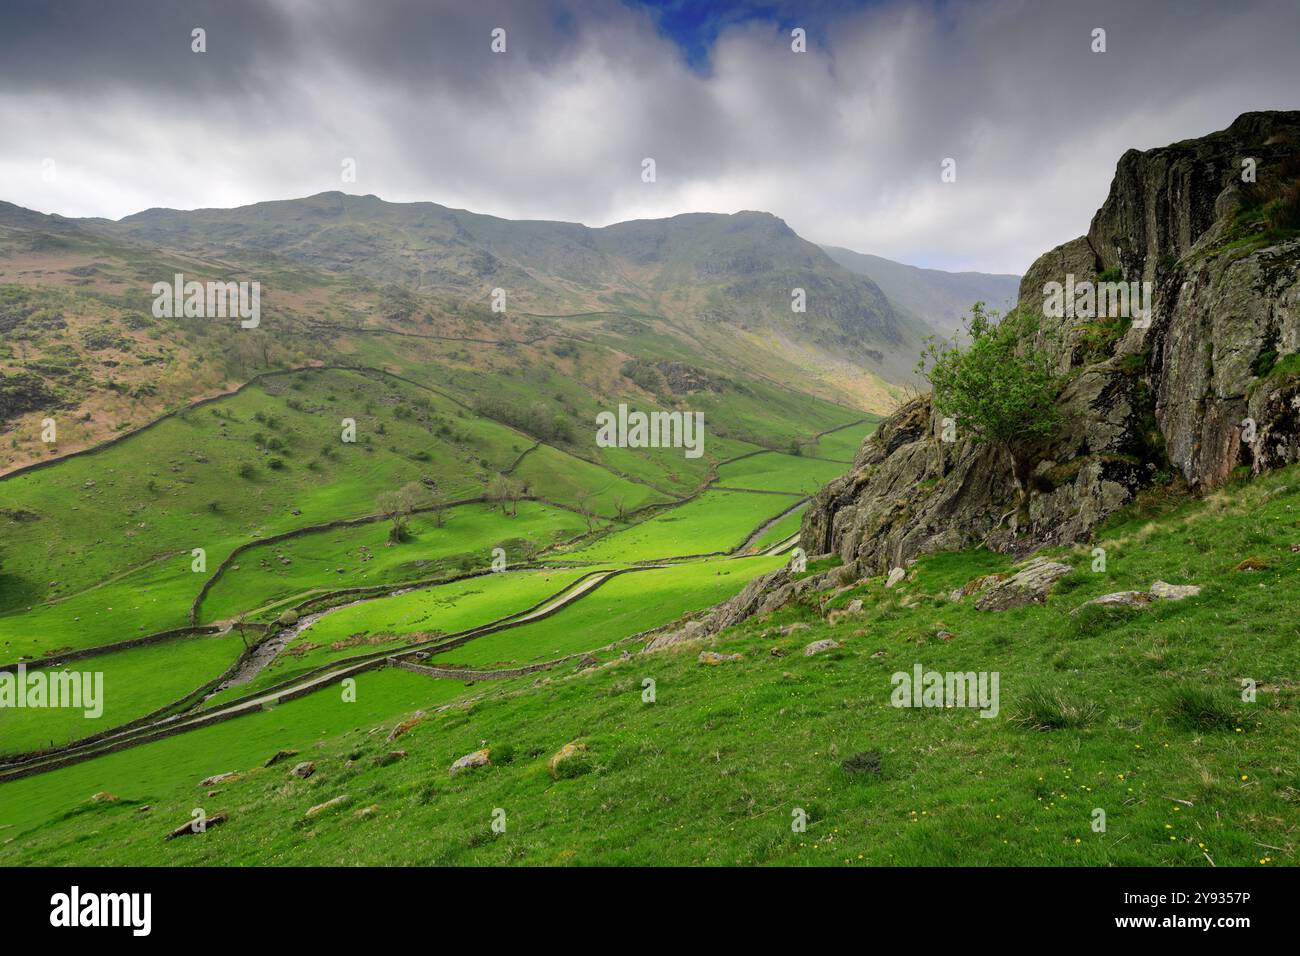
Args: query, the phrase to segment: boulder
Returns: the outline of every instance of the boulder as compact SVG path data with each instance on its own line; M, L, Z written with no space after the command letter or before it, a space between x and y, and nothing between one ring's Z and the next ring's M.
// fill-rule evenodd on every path
M238 772L233 771L207 777L200 781L199 786L206 787L214 786L219 784L233 782L242 778L242 774Z
M409 718L402 721L392 729L386 739L390 742L403 735L424 720L427 715L422 711L418 711Z
M679 629L667 631L656 636L645 646L644 652L655 652L690 641L701 639L709 635L703 621L692 620Z
M1071 613L1077 613L1084 607L1092 605L1134 607L1138 608L1147 606L1151 601L1151 597L1146 592L1138 591L1120 591L1103 595L1086 602Z
M289 771L290 775L294 776L301 779L305 779L313 775L316 769L315 763L311 761L304 761L297 764Z
M885 588L892 588L900 582L906 577L906 570L901 567L894 567L889 573L885 583Z

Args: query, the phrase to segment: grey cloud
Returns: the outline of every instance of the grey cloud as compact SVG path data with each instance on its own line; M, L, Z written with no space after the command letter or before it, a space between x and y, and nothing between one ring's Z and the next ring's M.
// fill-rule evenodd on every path
M808 238L941 268L1022 271L1038 252L1084 232L1121 154L1224 128L1240 111L1297 107L1300 73L1294 53L1300 10L1293 2L1027 2L887 3L847 12L820 6L807 17L813 42L807 55L791 54L787 25L801 21L797 3L780 6L781 24L750 22L724 28L705 71L694 71L646 13L610 0L451 3L279 0L269 3L59 3L10 6L0 16L0 198L63 215L124 215L149 206L224 206L343 188L396 201L430 200L503 216L578 220L593 224L690 211L768 210ZM509 53L490 54L487 34L497 25L508 31ZM338 176L343 156L358 160L358 182L344 186ZM189 29L208 29L209 53L190 53ZM640 182L640 162L649 155L658 162L658 183ZM939 183L939 162L957 159L958 183ZM1107 29L1108 53L1089 52L1090 30ZM55 183L41 181L43 157L59 163Z

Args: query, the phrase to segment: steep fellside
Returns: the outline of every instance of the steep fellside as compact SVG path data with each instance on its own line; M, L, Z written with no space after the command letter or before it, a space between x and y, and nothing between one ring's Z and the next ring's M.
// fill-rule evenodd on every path
M233 250L271 252L329 272L356 272L378 281L434 295L457 297L486 306L492 288L505 289L510 309L546 315L603 312L646 312L743 335L754 345L782 354L809 349L804 365L819 372L845 358L859 374L863 369L894 382L908 379L923 327L911 317L898 312L871 279L845 269L775 216L759 212L685 214L666 219L629 221L601 228L556 221L508 220L428 203L389 203L378 198L331 192L294 200L267 202L234 209L177 210L152 209L97 228L199 254ZM806 310L792 310L792 289L806 290Z
M863 444L851 473L824 488L806 511L802 542L809 553L834 552L868 572L902 564L919 554L982 544L1006 552L1076 541L1145 486L1181 478L1194 493L1214 489L1238 469L1256 473L1300 460L1300 133L1300 112L1245 113L1223 132L1145 152L1130 151L1121 158L1110 193L1086 235L1040 256L1020 285L1019 308L1042 312L1045 282L1151 281L1154 307L1148 328L1125 319L1044 318L1042 341L1067 379L1058 401L1065 422L1035 469L1031 524L1013 531L1006 525L1015 492L1006 464L995 450L966 441L940 442L940 418L926 395L906 404ZM1245 159L1255 160L1257 183L1241 182Z
M834 246L822 246L832 259L852 272L866 276L879 286L891 302L917 316L939 333L948 336L961 331L963 320L976 300L981 302L1002 313L1015 304L1021 276L967 272L955 273L918 267Z

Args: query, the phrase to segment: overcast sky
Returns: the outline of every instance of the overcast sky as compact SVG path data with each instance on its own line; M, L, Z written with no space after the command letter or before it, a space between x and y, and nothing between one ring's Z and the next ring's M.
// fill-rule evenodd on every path
M1044 250L1085 232L1124 149L1153 147L1223 128L1245 110L1300 108L1300 4L1295 0L1143 0L836 3L549 0L279 0L0 2L0 199L67 216L121 216L150 207L230 206L338 189L400 201L429 201L507 217L573 220L593 225L693 211L770 210L807 238L926 266L1020 273ZM808 31L807 53L790 50L795 26ZM956 183L940 182L943 159L956 159ZM192 53L191 30L206 29L206 53ZM1106 53L1089 50L1096 27L1106 29ZM341 182L342 161L356 159L356 183ZM506 53L489 49L495 27L506 30ZM641 182L645 157L656 160L657 182Z

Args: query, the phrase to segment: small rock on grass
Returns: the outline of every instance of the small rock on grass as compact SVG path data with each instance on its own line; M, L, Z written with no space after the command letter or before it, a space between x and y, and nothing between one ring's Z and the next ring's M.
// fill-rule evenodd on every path
M364 819L369 817L376 813L379 809L379 804L373 804L366 807L360 808L353 812L353 817L360 819Z
M563 776L571 776L575 774L566 771L565 765L587 751L586 744L579 741L572 741L567 743L551 757L548 763L548 769L552 777L558 779Z
M804 656L810 657L827 650L832 650L841 647L840 643L832 639L824 639L812 642L805 647L803 652Z
M1135 591L1122 591L1102 595L1084 603L1083 608L1090 605L1135 607L1144 607L1150 603L1151 599L1147 592Z
M490 765L490 748L483 748L460 757L449 767L449 776L453 777L467 770Z
M426 715L424 711L417 711L413 716L401 722L394 727L386 739L390 742L406 733L425 719Z
M305 818L313 818L338 808L345 804L350 800L350 796L346 794L342 794L320 804L318 804L308 809L305 814Z
M702 664L711 665L715 665L726 662L730 662L743 660L743 655L738 653L732 654L723 654L711 651L702 651L698 657L698 662Z
M184 836L199 835L217 826L224 824L228 819L226 813L219 813L202 820L202 829L197 828L198 821L193 819L189 820L166 835L164 839L169 840Z
M268 768L284 760L297 755L300 751L291 749L289 750L280 750L266 761L263 766Z
M1174 585L1158 580L1153 583L1150 590L1150 596L1157 599L1166 600L1181 600L1199 595L1202 587L1195 585Z
M200 781L199 786L209 787L219 784L237 781L243 777L241 773L232 771L207 777Z
M310 761L303 761L294 766L290 772L290 775L303 779L310 777L316 771L316 766L314 762Z

